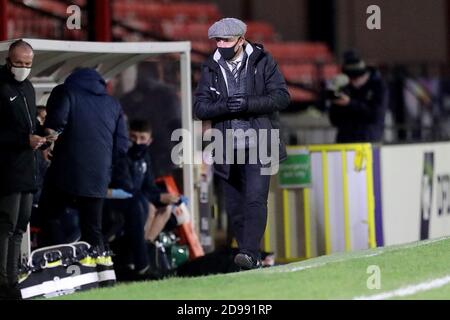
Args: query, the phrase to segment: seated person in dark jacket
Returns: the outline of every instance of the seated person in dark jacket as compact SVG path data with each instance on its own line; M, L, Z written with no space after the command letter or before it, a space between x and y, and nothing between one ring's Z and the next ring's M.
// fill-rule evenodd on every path
M329 115L331 123L336 127L338 131L336 141L338 143L371 142L382 142L383 138L384 125L384 121L386 110L386 87L379 73L376 69L366 66L365 62L353 51L349 51L344 54L343 72L349 77L349 83L341 89L337 96L332 101Z
M109 208L114 211L119 212L123 215L125 240L131 254L129 265L133 265L138 276L149 274L150 263L148 253L147 240L154 241L169 219L171 214L171 205L179 202L179 197L167 193L163 193L155 183L148 148L152 141L151 128L147 121L133 120L129 126L129 134L132 145L129 150L127 157L123 159L116 166L108 195L112 200L108 201Z

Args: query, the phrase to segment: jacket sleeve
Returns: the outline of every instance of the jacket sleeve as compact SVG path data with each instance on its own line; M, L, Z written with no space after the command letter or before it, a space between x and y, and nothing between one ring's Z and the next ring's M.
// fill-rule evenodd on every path
M64 129L67 124L69 116L70 108L70 100L68 92L65 90L64 85L59 85L54 88L51 93L47 103L47 114L45 122L43 127L52 129L56 131L60 131Z
M146 161L147 163L147 170L145 174L143 185L141 190L144 195L151 203L157 207L162 207L166 205L162 203L161 204L160 197L162 191L156 184L152 169L151 161L150 160L147 155Z
M371 124L379 122L382 123L385 112L385 93L386 91L383 82L380 80L374 84L373 92L374 91L373 98L369 100L357 99L351 97L350 104L346 106L342 106L332 105L330 109L330 120L333 125L338 125L353 122Z
M124 156L118 159L115 159L112 170L112 176L109 188L116 189L122 189L130 193L134 193L136 191L133 182L127 157Z
M119 105L120 109L118 118L116 124L116 128L114 133L113 142L113 159L120 159L126 157L128 149L129 142L128 135L128 131L123 111L121 106Z
M0 149L7 148L11 148L11 147L19 149L24 149L30 147L29 142L29 134L22 132L7 130L0 129Z
M202 69L201 77L196 90L195 95L194 109L195 115L199 120L212 120L231 114L226 105L226 98L222 96L216 91L211 89L212 83L208 80L211 76L207 66L203 66Z
M264 66L263 73L264 71L264 77L265 95L253 96L248 96L248 109L247 113L252 114L265 114L283 110L290 104L290 97L285 80L273 58L267 52L267 61Z
M25 149L30 147L29 143L29 134L26 132L22 132L9 128L0 125L0 149L8 148L8 149L12 148L19 149ZM0 101L0 117L2 114L2 106Z

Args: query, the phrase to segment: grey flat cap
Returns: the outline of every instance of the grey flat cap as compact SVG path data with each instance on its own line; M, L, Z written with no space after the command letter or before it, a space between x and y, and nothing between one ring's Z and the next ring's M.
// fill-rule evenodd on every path
M230 38L244 36L247 30L247 25L239 19L233 18L224 18L214 23L209 29L208 32L208 39L217 38Z

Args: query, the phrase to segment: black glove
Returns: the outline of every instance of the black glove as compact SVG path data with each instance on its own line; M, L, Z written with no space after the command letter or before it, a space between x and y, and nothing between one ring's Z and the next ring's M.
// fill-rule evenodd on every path
M247 111L248 107L248 103L247 98L246 96L232 96L228 98L227 103L227 107L230 111L234 113Z

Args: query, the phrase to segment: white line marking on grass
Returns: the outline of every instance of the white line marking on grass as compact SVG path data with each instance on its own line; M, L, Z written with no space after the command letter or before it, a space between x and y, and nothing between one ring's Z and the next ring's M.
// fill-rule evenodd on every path
M444 286L450 283L450 275L445 277L436 279L429 281L420 283L415 285L411 285L391 291L369 296L362 296L353 298L353 300L381 300L388 299L396 297L403 297L415 294L419 292L427 291L439 288Z
M263 269L263 272L268 273L274 273L295 272L313 268L321 267L331 263L337 263L351 260L356 259L366 258L380 255L385 253L392 252L405 249L408 249L425 246L449 239L449 237L441 237L441 238L425 240L411 243L404 245L395 246L389 247L381 247L374 249L377 251L355 256L340 258L334 260L322 262L307 264L309 262L305 261L306 265L295 266L291 266L289 264L282 266L278 266L274 268ZM257 270L258 272L261 270Z
M289 267L289 265L283 266L278 266L280 267L274 269L270 268L264 271L268 273L273 273L294 272L301 271L307 269L321 267L331 263L335 263L347 261L355 259L365 258L379 255L385 252L381 250L379 251L381 252L372 253L349 258L345 258L324 262L315 263L307 265L293 266Z

